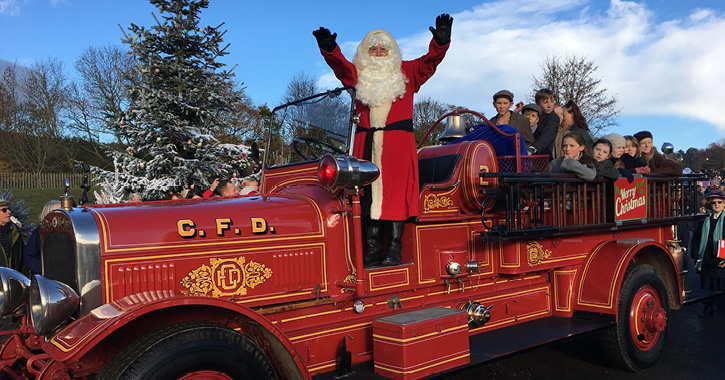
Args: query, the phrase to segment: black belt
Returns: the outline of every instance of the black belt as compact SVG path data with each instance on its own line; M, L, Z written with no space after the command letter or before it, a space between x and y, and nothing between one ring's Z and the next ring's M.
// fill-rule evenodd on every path
M363 156L362 158L371 162L373 138L375 132L382 131L386 131L399 130L408 132L413 133L413 126L412 119L406 119L389 124L382 128L366 128L359 126L356 127L355 133L365 133L365 139Z

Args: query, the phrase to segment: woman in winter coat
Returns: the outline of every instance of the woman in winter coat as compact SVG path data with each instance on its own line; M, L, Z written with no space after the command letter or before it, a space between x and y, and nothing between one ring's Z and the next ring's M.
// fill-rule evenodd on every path
M646 160L652 174L657 174L671 176L677 176L682 174L682 168L677 162L667 159L664 155L660 154L653 145L653 135L648 131L640 131L633 136L638 140L642 155Z
M699 225L694 234L691 243L692 248L691 255L696 260L696 267L701 279L701 289L725 292L725 259L718 258L720 243L725 236L723 236L723 209L725 209L725 191L719 190L713 190L707 198L712 210L706 219ZM715 307L720 312L724 312L725 298L721 296L716 298L705 301L704 311L699 317L706 317L714 314Z

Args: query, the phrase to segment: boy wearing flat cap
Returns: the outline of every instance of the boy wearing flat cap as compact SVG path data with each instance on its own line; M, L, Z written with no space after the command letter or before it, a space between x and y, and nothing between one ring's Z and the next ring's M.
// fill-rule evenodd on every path
M527 149L534 141L534 137L530 126L529 119L517 113L511 112L511 108L513 105L514 94L507 90L502 90L493 95L493 105L497 112L497 115L490 120L494 124L499 125L506 124L516 128L526 143Z

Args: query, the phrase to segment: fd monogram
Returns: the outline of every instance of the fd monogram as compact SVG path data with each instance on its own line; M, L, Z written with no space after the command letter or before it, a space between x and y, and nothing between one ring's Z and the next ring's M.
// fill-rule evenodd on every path
M186 288L185 294L200 296L222 297L243 296L247 294L247 288L253 289L258 285L263 283L272 276L272 270L263 264L252 261L246 263L246 257L241 256L233 259L210 258L210 266L204 265L192 271L179 282Z

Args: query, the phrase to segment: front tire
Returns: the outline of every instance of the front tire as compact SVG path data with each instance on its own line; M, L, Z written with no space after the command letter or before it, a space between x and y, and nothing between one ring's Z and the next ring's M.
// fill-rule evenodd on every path
M669 312L669 304L667 291L663 281L651 265L636 263L631 263L627 269L621 288L619 297L617 325L603 333L603 342L606 350L615 366L625 370L638 372L654 365L659 359L663 350L668 330L667 319Z
M142 379L148 380L241 379L277 379L270 362L261 350L251 341L239 333L226 327L209 323L188 322L165 327L143 336L117 354L95 378L99 380Z

